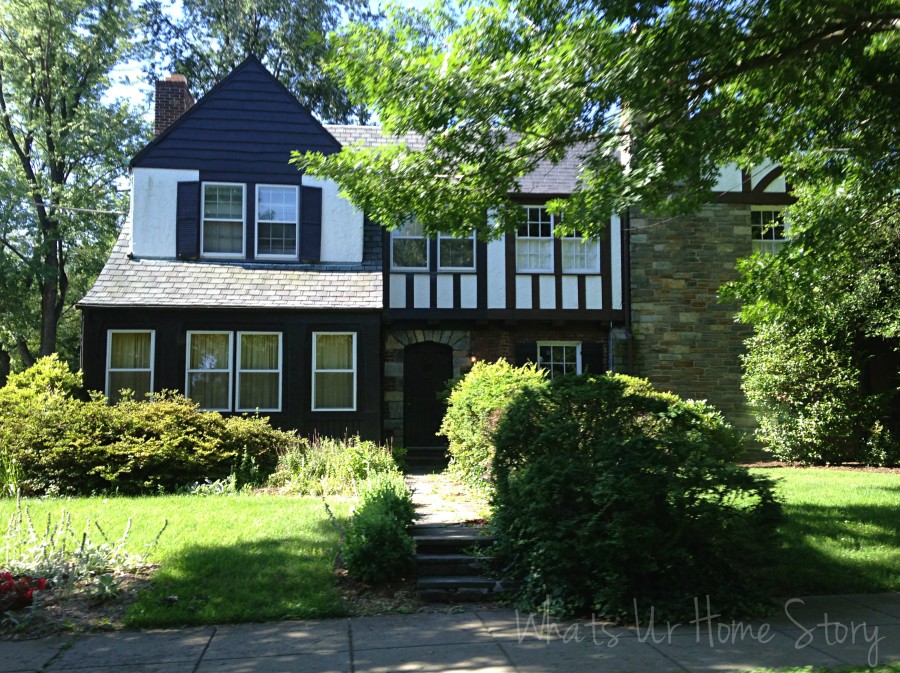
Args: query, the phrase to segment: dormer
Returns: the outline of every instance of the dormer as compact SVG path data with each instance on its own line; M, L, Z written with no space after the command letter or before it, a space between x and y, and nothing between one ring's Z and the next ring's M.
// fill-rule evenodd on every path
M321 263L351 265L363 262L364 216L338 195L338 184L305 176L288 162L292 150L332 153L340 150L340 144L255 57L250 57L195 104L183 76L171 76L157 85L156 136L131 162L132 178L131 220L132 224L132 254L137 258L194 260L239 263L292 264Z

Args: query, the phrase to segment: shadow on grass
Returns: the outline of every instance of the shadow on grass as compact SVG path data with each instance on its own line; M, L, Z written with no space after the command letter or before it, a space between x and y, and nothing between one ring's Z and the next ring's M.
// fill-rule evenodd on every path
M900 510L891 505L839 505L786 504L784 508L783 546L772 577L775 591L782 595L849 593L862 593L900 590ZM874 487L878 490L894 492L894 487Z
M255 539L252 531L248 531L247 540L227 545L189 546L165 559L150 588L140 595L127 614L126 624L136 627L150 627L262 621L281 619L331 617L343 614L341 599L333 578L333 564L337 549L337 535L327 521L321 521L311 528L281 539Z

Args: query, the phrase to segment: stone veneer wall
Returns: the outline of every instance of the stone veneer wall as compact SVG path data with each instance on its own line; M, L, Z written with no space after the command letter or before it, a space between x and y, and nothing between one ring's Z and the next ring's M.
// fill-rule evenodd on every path
M652 218L633 212L630 221L631 291L634 344L634 370L637 375L648 378L658 387L692 399L705 399L719 408L732 423L742 431L749 432L755 425L740 387L741 371L740 356L744 351L743 340L751 334L750 327L735 322L737 304L719 302L718 291L723 284L736 278L736 260L752 252L749 205L709 204L693 215L676 218Z

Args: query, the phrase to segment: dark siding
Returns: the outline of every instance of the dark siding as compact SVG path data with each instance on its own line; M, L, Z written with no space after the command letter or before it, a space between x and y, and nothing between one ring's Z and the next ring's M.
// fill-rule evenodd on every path
M521 366L531 362L535 362L537 354L537 342L521 342L516 344L515 349L515 362L516 366Z
M85 309L82 354L84 382L87 389L104 390L107 329L156 329L155 389L184 390L185 376L186 334L187 330L270 331L283 333L282 412L266 414L275 426L299 430L304 435L318 434L337 436L360 434L364 438L379 442L381 435L381 410L380 319L378 313L257 311L173 310L144 309ZM311 351L313 331L357 331L358 380L356 412L311 412Z
M206 174L205 179L247 181L264 182L296 181L299 171L288 163L291 150L308 150L331 153L339 150L339 145L297 101L257 61L249 60L200 101L167 131L135 157L133 165L137 167L194 169Z
M193 259L199 257L200 241L200 182L182 182L177 184L176 230L176 255L180 258Z
M603 374L608 368L608 363L604 356L604 347L602 343L583 342L581 350L582 362L582 371L597 374Z

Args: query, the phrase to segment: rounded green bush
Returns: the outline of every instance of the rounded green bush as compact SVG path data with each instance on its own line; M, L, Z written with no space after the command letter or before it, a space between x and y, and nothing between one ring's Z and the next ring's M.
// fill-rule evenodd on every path
M519 603L528 610L546 606L559 615L593 613L604 618L633 619L654 608L657 617L680 618L693 614L693 597L709 596L715 609L729 615L747 611L765 596L762 584L766 556L777 544L776 530L780 509L769 483L733 463L743 449L735 433L712 407L655 391L647 381L620 375L561 377L544 386L524 390L509 405L494 436L496 442L494 507L495 563L500 575L514 585Z

